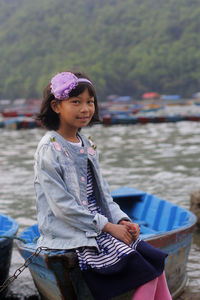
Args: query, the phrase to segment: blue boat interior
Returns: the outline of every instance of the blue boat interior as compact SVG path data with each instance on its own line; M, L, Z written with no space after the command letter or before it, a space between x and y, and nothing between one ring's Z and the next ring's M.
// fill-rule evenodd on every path
M130 217L132 221L139 224L141 229L141 238L143 238L167 232L173 230L177 229L180 227L188 225L193 214L186 210L174 204L160 198L154 195L150 194L128 187L124 187L119 189L112 192L112 195L114 199L119 205L124 212Z
M146 193L132 188L127 187L123 187L116 190L111 193L113 198L116 203L118 203L122 210L130 217L132 221L139 224L141 229L141 233L140 238L144 239L156 235L165 233L169 231L175 230L181 227L188 226L195 216L187 210L176 205L151 194ZM28 243L32 246L36 243L39 236L38 226L36 224L21 233L20 237L24 239Z
M8 236L10 236L15 235L18 229L18 224L15 220L8 216L1 214L0 215L0 238L5 235Z

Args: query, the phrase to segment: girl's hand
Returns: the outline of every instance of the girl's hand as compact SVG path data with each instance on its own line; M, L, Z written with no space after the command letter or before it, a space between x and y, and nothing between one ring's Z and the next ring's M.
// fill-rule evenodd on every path
M140 234L140 228L138 224L137 223L133 223L128 221L123 220L118 224L123 225L124 225L128 226L129 230L130 234L131 233L134 240L137 240Z
M124 242L125 244L130 245L133 240L133 236L131 232L130 231L129 226L125 224L121 225L122 224L113 224L109 222L104 226L104 227L102 231L107 232L116 238Z

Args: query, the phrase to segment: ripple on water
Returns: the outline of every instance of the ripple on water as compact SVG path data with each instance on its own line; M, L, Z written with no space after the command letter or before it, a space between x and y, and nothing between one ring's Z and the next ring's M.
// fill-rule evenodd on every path
M99 151L102 171L112 190L121 186L131 186L137 189L158 195L158 196L189 209L189 201L191 193L195 190L200 188L200 175L199 171L200 153L199 140L200 128L199 123L193 122L178 122L180 123L162 124L150 124L143 126L138 125L128 126L117 126L105 127L100 125L85 129L83 131L86 135L92 137ZM20 224L20 231L25 227L36 223L35 200L35 195L33 187L33 158L36 147L45 131L38 129L32 130L23 130L17 131L1 130L1 145L5 145L0 154L0 164L2 174L0 184L1 195L0 198L0 211L16 218ZM192 293L200 293L200 269L199 265L200 257L200 233L195 233L194 240L189 257L188 270L189 279L187 289ZM18 256L14 261L13 268L20 262Z

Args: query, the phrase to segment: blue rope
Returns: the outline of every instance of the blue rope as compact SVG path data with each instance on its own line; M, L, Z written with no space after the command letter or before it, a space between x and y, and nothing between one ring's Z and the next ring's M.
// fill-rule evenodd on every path
M37 236L33 239L33 243L37 242L37 241L39 238L39 236Z
M14 241L14 239L22 241L24 244L28 243L26 240L20 237L14 236L0 235L0 238L4 238L13 239Z

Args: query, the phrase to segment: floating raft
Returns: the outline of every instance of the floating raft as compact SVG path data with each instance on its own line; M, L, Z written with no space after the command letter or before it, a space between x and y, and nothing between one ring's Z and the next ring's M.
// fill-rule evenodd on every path
M102 120L102 124L108 125L125 124L137 124L158 123L167 123L171 122L188 121L200 121L200 114L196 115L189 115L185 116L181 115L155 116L131 116L123 114L118 114L120 115L113 116L107 115L109 116L104 116ZM13 129L19 130L20 129L31 129L41 127L40 123L35 121L32 118L28 119L8 118L10 119L0 120L0 128Z
M12 119L7 119L0 121L0 128L15 129L31 129L35 128L40 127L40 126L39 122L37 122L32 119L20 119L10 118Z
M109 125L124 124L137 124L156 123L167 123L171 122L188 121L200 121L200 114L194 115L175 115L147 116L133 116L125 115L119 114L121 115L112 116L108 115L103 117L103 124Z

